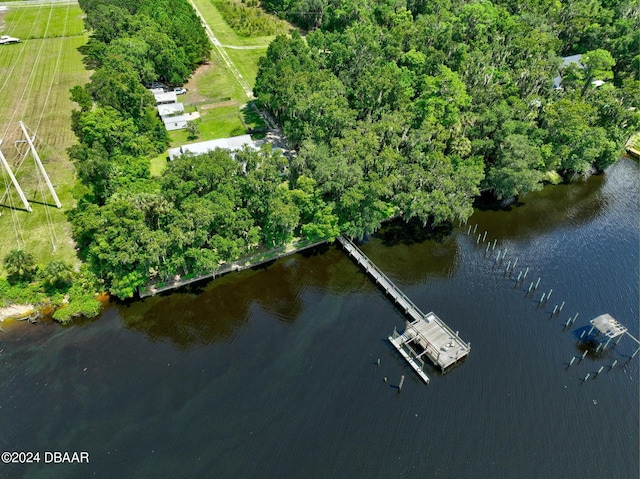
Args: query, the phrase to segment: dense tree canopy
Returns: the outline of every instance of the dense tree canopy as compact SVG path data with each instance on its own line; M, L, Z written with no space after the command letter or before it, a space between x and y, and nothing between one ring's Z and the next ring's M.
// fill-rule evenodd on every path
M325 200L334 203L344 231L357 237L376 229L382 219L392 215L437 222L468 216L472 199L480 191L488 191L500 200L541 188L544 180L580 175L606 168L622 154L624 142L640 125L638 98L640 51L638 11L629 0L575 2L484 0L470 2L458 0L356 0L347 2L331 0L265 0L265 7L312 31L305 37L277 37L262 60L254 93L279 118L293 145L300 149L295 172L315 178ZM562 66L561 55L582 54L580 62ZM561 73L562 87L554 90L552 79Z
M309 30L307 35L276 36L261 62L254 90L262 104L278 118L296 154L289 159L269 149L228 152L217 150L201 156L185 156L171 163L160 178L150 177L148 159L167 146L167 134L154 112L151 95L141 85L156 79L181 84L208 54L206 35L188 2L181 0L80 0L92 35L85 49L87 64L95 70L89 85L72 89L72 98L80 107L73 115L73 128L80 142L69 150L86 191L71 219L80 253L111 293L128 298L149 279L207 271L261 247L277 247L296 237L332 239L342 233L356 238L372 233L389 217L415 218L424 224L466 219L471 213L473 201L483 190L502 200L541 188L544 182L604 169L617 159L629 134L640 126L640 100L638 12L630 0L560 2L549 0L476 0L264 0L261 5ZM561 56L582 53L581 62L564 65ZM553 77L562 74L562 89L553 89Z

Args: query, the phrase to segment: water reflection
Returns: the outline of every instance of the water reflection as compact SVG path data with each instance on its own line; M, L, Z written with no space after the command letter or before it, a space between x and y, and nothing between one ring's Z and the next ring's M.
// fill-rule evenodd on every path
M167 341L182 349L187 349L195 345L217 342L231 342L238 331L246 326L250 318L256 314L256 308L282 322L291 323L300 317L303 305L300 297L307 289L315 289L327 294L349 295L361 285L353 279L353 275L343 274L343 270L352 266L344 258L342 252L328 246L323 246L271 263L238 273L232 273L208 282L203 282L183 288L177 292L128 303L121 303L116 305L123 322L127 328L145 334L153 341Z
M396 220L386 225L372 238L361 249L386 273L395 281L403 285L422 283L426 278L433 277L447 278L455 272L459 255L459 246L455 240L454 229L451 225L443 225L436 227L423 227L421 223L417 221L405 222L401 220ZM393 255L389 254L392 247Z
M502 208L490 203L482 203L477 205L475 213L469 220L470 224L478 224L481 231L487 230L495 236L506 239L513 239L538 236L565 227L577 227L587 224L611 209L611 202L620 200L625 195L634 193L633 182L637 182L637 166L629 158L622 158L604 174L591 176L586 180L544 188L540 191L526 194L515 204Z

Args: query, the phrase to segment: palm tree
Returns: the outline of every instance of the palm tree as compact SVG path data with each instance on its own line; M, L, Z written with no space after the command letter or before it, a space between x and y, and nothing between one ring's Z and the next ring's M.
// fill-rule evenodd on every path
M49 285L55 287L62 286L71 282L73 278L73 269L71 265L62 260L54 260L47 264L42 273L43 280Z
M33 273L35 262L33 255L21 249L13 249L4 257L3 262L9 276L15 277L21 279L25 279Z

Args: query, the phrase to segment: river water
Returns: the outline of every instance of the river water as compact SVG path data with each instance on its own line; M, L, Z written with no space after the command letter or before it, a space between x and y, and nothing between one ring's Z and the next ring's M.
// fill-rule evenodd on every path
M585 348L576 340L592 318L608 311L638 337L639 292L638 163L624 158L603 175L529 194L508 209L477 209L468 224L425 232L413 225L390 225L361 247L425 312L433 310L473 347L468 359L444 375L430 368L431 383L426 387L385 341L395 327L402 328L403 316L337 247L325 247L284 259L264 267L230 275L186 291L127 304L113 304L97 319L64 327L54 324L5 324L0 337L0 450L41 452L40 464L0 466L0 478L136 478L167 477L266 478L394 477L473 478L638 478L639 356L629 359L638 345L626 336L616 347L568 365ZM45 451L89 452L89 464L44 464ZM527 279L519 285L503 271L518 257L515 273L529 267ZM476 246L477 234L485 232L496 250L485 256L486 243ZM525 294L531 282L541 280L535 295ZM507 248L505 262L495 265L496 253ZM552 289L551 301L539 305L540 295ZM551 317L552 307L565 301L563 312ZM478 224L475 237L467 236L468 226ZM575 323L566 330L563 323L578 313ZM402 375L406 377L401 393L396 389Z

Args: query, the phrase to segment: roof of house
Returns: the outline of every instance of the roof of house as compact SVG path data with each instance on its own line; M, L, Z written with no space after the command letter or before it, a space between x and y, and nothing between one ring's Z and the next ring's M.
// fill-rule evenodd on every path
M161 93L154 93L155 101L156 99L156 104L165 103L173 103L177 102L177 97L175 92L165 92Z
M174 114L184 112L184 104L179 102L177 103L161 104L157 106L158 111L160 116L163 117Z
M170 160L173 160L180 156L184 153L189 152L196 155L203 154L218 148L229 150L237 150L246 145L257 150L257 148L249 134L239 136L213 140L184 145L180 147L169 149L168 152Z

